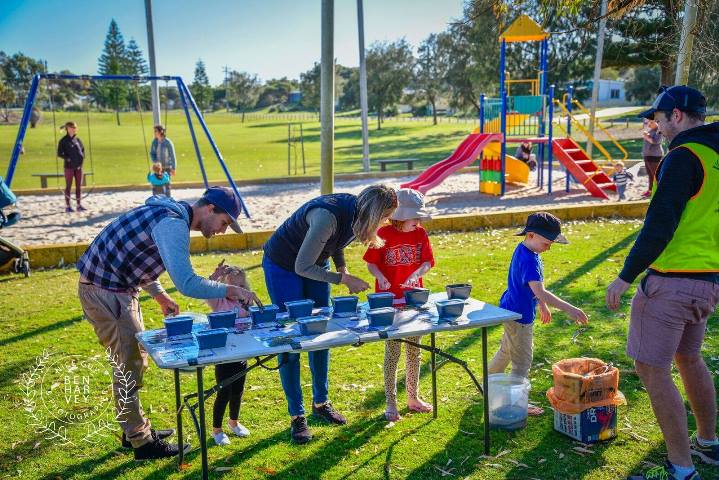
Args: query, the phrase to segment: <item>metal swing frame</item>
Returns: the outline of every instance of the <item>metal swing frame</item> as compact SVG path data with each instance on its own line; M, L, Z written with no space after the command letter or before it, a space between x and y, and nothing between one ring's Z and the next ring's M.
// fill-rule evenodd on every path
M203 179L206 189L210 186L208 181L203 158L201 153L190 110L194 113L197 121L203 130L224 173L230 186L239 200L242 210L246 217L250 218L249 212L232 177L216 143L210 132L204 119L189 89L180 76L143 76L121 75L81 75L59 74L36 74L32 80L29 92L27 96L20 125L5 178L5 183L10 186L16 169L30 117L31 112L37 98L41 80L72 80L95 81L118 81L133 82L138 84L153 81L175 82L186 118Z

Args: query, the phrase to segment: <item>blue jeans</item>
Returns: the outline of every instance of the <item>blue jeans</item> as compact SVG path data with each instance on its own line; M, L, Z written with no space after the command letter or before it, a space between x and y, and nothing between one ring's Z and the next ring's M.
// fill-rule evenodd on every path
M262 262L267 289L272 303L278 306L281 311L285 310L284 302L306 299L313 299L316 307L329 306L330 294L330 287L328 283L309 279L279 267L265 255ZM280 378L288 404L288 411L291 416L305 415L300 375L300 353L283 353L278 356ZM329 350L308 351L310 369L312 374L313 402L318 403L325 403L328 399L328 384ZM324 268L329 270L329 260Z

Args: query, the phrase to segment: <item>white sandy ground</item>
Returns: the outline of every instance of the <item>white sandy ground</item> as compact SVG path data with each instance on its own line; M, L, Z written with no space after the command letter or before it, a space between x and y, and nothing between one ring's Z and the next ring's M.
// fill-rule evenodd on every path
M150 196L149 188L147 192L137 191L90 193L83 202L88 212L65 213L62 194L18 197L17 206L23 216L20 222L0 232L2 236L22 246L57 243L89 242L110 222L119 215L143 203ZM551 196L537 188L535 172L531 173L529 186L508 185L507 194L502 198L478 193L478 173L452 175L427 194L426 201L433 215L492 212L526 208L540 209L544 206L585 204L603 201L590 196L584 189L573 183L569 193L565 192L564 174L554 171L554 192ZM288 217L298 206L319 194L319 183L298 183L249 186L241 187L241 193L253 218L240 220L244 230L272 230ZM335 182L335 192L358 193L366 186L379 181L375 179ZM638 200L647 187L647 177L635 175L635 183L628 187L627 195L630 200ZM173 189L173 195L176 199L192 202L202 194L203 189ZM397 187L414 177L385 178L383 182ZM610 198L615 199L616 195L610 192ZM636 173L638 166L629 170Z

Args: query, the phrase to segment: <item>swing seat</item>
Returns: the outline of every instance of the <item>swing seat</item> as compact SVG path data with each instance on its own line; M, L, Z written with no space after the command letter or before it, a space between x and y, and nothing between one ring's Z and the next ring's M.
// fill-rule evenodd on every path
M52 173L35 173L30 176L36 177L40 177L40 181L41 189L46 189L48 186L48 181L47 183L48 178L64 178L64 174ZM87 185L87 176L92 176L94 172L87 172L83 171L82 187Z

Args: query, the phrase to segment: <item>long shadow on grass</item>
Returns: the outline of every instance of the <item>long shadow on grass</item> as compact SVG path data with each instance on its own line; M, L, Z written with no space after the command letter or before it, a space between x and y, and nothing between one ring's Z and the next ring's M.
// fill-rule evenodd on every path
M45 334L53 331L71 326L79 322L84 318L80 315L59 322L47 325L10 337L0 340L0 347L28 339L36 336Z
M124 473L131 471L137 464L129 454L126 460L107 471L100 473L92 473L97 469L102 467L110 461L113 461L116 457L116 452L112 451L104 454L98 457L91 457L80 462L71 464L61 470L51 471L42 477L47 479L74 478L77 476L86 476L91 478L104 479L114 479Z

